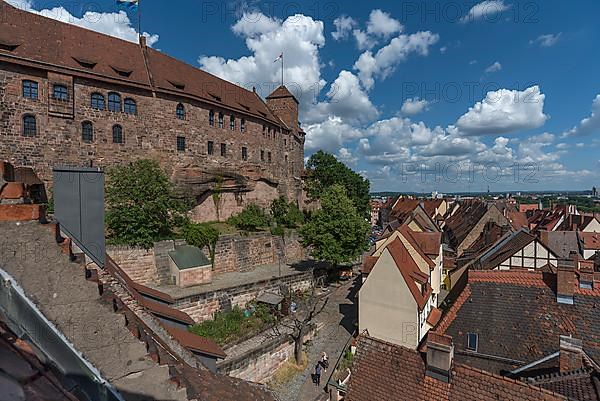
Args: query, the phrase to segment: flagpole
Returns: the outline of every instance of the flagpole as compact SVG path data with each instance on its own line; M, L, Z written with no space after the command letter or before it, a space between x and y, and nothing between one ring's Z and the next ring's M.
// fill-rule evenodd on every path
M281 64L281 86L285 85L284 84L284 54L282 51Z
M142 36L141 25L141 0L138 0L137 8L138 10L138 34L140 38Z

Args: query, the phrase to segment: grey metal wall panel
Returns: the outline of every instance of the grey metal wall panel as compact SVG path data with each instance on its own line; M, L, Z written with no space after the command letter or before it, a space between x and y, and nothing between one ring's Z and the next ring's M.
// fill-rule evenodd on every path
M54 201L55 217L60 224L62 230L75 242L77 246L101 267L105 265L104 203L104 174L100 169L87 168L59 167L54 169Z

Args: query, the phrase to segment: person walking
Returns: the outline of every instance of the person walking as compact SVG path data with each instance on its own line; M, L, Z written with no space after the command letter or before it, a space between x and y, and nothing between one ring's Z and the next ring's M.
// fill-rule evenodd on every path
M322 366L325 371L326 372L329 366L328 356L327 356L326 352L323 352L322 355L320 362Z
M320 361L316 364L315 371L315 382L317 386L320 386L320 380L322 368L321 362Z

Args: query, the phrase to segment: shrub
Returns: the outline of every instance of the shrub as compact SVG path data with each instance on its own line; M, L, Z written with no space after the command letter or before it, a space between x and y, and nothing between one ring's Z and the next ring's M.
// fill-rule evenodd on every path
M283 225L289 228L295 228L302 224L304 220L304 215L293 201L288 203L283 196L274 200L271 205L271 213L274 219L279 225Z
M269 226L269 219L264 212L258 205L254 204L250 204L245 208L240 213L229 218L228 221L229 224L233 225L239 229L247 231L256 231L260 228L264 228Z
M198 224L196 223L190 223L183 227L183 234L184 238L188 244L202 248L206 246L209 248L211 264L214 266L215 247L219 236L219 231L213 226L207 223Z
M106 188L106 201L107 205L106 222L110 241L116 243L141 246L147 248L152 247L154 242L171 236L174 228L186 220L184 213L185 207L183 203L175 198L173 186L156 161L144 159L136 161L126 166L119 166L109 170Z

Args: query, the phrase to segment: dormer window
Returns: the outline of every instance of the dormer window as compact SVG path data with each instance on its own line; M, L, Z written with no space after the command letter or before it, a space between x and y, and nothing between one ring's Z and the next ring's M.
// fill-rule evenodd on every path
M92 61L80 58L77 58L73 57L74 60L81 66L85 68L92 69L97 65L97 63Z
M178 103L176 107L176 117L179 119L184 120L185 118L185 109L183 104L182 103Z
M3 50L11 52L15 50L21 44L12 43L0 42L0 49Z
M478 334L476 333L468 333L467 336L467 349L471 351L477 352L478 348Z
M209 95L215 100L219 102L221 102L221 100L222 100L220 96L214 94L209 92Z
M117 67L111 66L112 69L119 75L123 77L128 77L131 75L132 71L133 70L129 70Z
M66 86L61 84L55 84L54 83L53 88L52 98L56 100L63 101L67 101L69 96L68 94L68 90Z
M169 80L168 82L174 87L179 90L184 90L185 88L185 84L183 83Z

